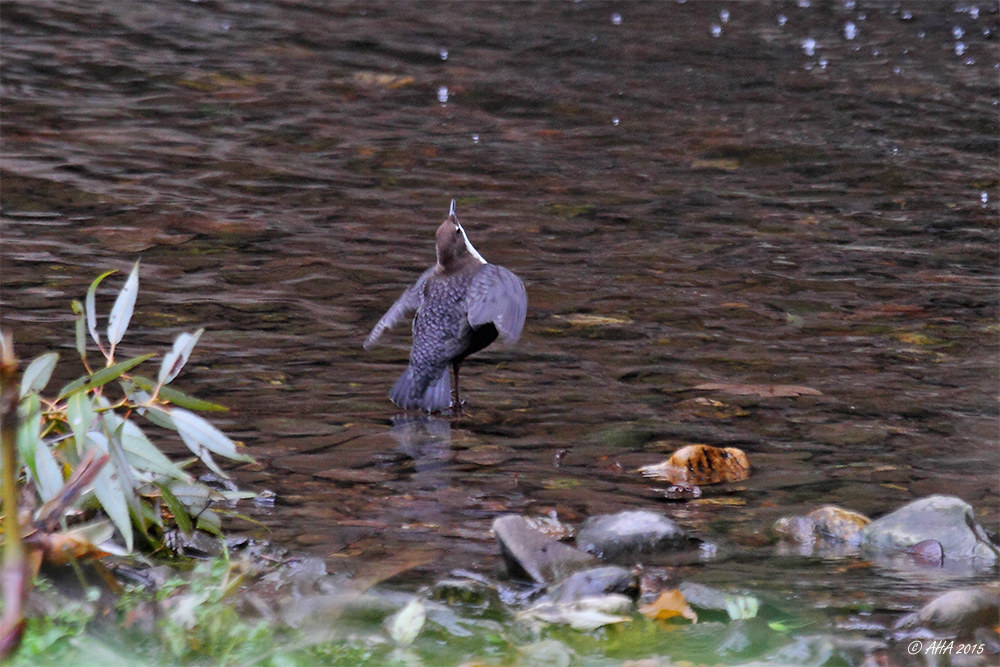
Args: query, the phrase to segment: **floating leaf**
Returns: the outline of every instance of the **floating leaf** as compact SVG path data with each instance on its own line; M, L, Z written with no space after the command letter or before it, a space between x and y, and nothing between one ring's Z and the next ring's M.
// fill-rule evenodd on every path
M111 270L100 275L92 282L87 292L85 302L85 311L88 328L92 338L99 347L101 346L100 338L96 326L96 307L95 300L96 290L99 284L108 276L116 272L116 270Z
M388 633L395 642L402 646L409 646L419 634L426 620L426 609L423 603L417 598L413 598L401 609L387 619L385 623Z
M735 395L754 395L766 397L794 397L802 395L812 395L816 396L823 395L820 391L806 386L790 385L769 385L714 383L706 383L694 387L695 390L718 391Z
M112 349L122 340L131 319L136 301L139 287L139 263L137 260L126 282L115 301L109 317L107 332Z
M183 333L176 338L171 352L165 355L162 361L157 382L161 385L167 384L174 379L186 363L188 359L204 330L200 329L193 334Z
M638 611L646 617L656 620L663 620L674 617L680 616L688 619L697 624L697 614L691 609L682 593L676 589L671 589L663 592L653 603L640 607Z
M580 313L565 315L554 315L553 319L561 320L573 325L598 327L603 326L612 326L633 324L633 320L626 317L605 316L599 315Z
M58 353L48 353L40 356L33 360L25 370L22 376L19 398L24 398L28 393L35 392L40 392L47 384L55 367L59 357Z
M658 464L645 466L639 469L642 475L675 484L685 483L703 485L744 480L749 476L750 465L746 455L742 450L735 448L718 448L701 444L697 444L684 447L676 451L669 459Z
M99 370L90 375L78 379L65 386L58 395L57 400L62 400L78 391L94 389L114 380L138 365L152 357L153 353L143 355L129 359Z

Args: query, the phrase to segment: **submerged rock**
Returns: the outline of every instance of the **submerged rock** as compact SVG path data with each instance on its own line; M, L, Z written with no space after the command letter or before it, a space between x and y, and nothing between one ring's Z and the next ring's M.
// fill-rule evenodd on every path
M832 506L824 506L804 516L784 517L775 522L774 528L777 533L802 544L812 544L819 541L856 547L860 544L863 529L871 523L871 519L859 513Z
M690 546L695 541L680 526L662 514L648 511L624 511L617 514L596 516L587 519L577 533L576 544L580 549L611 561L630 561L643 554L653 554L675 548Z
M551 589L548 596L552 601L562 603L576 600L586 597L599 596L607 594L622 594L634 599L639 595L638 580L636 574L626 568L612 565L593 568L577 572L559 583Z
M492 528L497 540L508 571L513 577L526 576L539 583L552 584L560 581L580 570L597 565L598 561L594 556L559 542L533 528L531 522L525 517L513 515L498 517L494 522Z
M1000 583L995 582L983 586L953 590L940 595L925 605L919 610L900 619L896 624L896 629L924 628L943 636L966 636L972 634L977 628L992 628L1000 626Z
M935 495L916 500L889 514L874 521L861 532L861 547L867 552L880 555L894 555L927 540L934 540L940 543L945 559L975 559L987 563L996 563L999 550L989 540L984 530L976 520L972 506L958 498L951 496Z

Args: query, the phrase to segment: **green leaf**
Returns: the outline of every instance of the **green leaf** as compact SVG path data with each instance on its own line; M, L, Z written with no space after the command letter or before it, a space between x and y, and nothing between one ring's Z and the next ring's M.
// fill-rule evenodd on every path
M139 287L139 261L136 261L124 286L117 297L110 314L108 323L107 334L113 349L123 338L133 314Z
M210 452L236 460L251 460L237 452L236 444L215 427L199 416L189 411L179 408L169 409L169 414L184 442L207 466L222 477L229 477L217 466L209 453Z
M37 472L35 462L35 453L37 448L45 446L40 437L41 429L41 404L38 394L29 394L21 403L19 407L19 414L20 424L18 429L17 440L18 449L22 460L28 468L33 478L37 480Z
M221 537L221 518L218 514L211 510L206 510L197 516L196 526L198 529L212 534Z
M134 535L124 488L110 466L105 465L95 479L93 485L94 494L101 506L117 527L125 540L127 549L132 550L134 539ZM99 436L103 439L103 434L91 434Z
M228 411L227 407L211 402L196 398L177 390L166 387L161 387L158 396L176 406L192 410L205 411ZM141 376L133 376L131 379L137 386L147 391L151 391L155 387L155 383L148 378ZM177 430L171 426L167 427Z
M188 535L192 533L193 527L189 513L185 507L173 493L167 485L159 483L155 484L159 490L164 501L170 511L173 515L178 528L183 532Z
M100 339L96 325L96 309L95 300L96 290L99 284L108 276L116 272L116 270L111 270L100 275L92 282L87 292L85 302L85 312L88 326L91 336L97 345L100 346Z
M200 329L193 334L185 333L180 334L175 341L171 352L165 355L162 361L158 377L158 383L162 385L171 382L177 375L186 363L188 359L204 330Z
M86 360L86 314L83 304L77 300L71 301L71 307L75 315L75 336L76 348L82 359Z
M85 392L79 392L70 396L67 402L67 420L73 432L78 451L83 451L85 446L87 433L93 424L96 413L93 408L90 396Z
M22 378L19 397L24 398L28 393L35 392L40 392L47 384L55 367L59 357L58 353L53 352L41 355L32 361L23 373Z
M152 357L153 353L143 355L129 359L99 370L88 376L84 376L65 386L56 399L61 400L79 391L90 390L104 385L116 379L136 366Z
M164 475L173 479L189 482L193 479L159 450L156 446L145 434L137 424L130 420L124 420L112 411L107 411L103 415L105 425L110 432L119 432L120 442L124 452L126 460L135 468L140 471ZM102 398L100 402L102 406L107 407L107 400Z
M55 498L62 489L64 482L60 468L48 447L43 441L39 441L35 449L35 469L37 474L36 479L42 501L47 502Z

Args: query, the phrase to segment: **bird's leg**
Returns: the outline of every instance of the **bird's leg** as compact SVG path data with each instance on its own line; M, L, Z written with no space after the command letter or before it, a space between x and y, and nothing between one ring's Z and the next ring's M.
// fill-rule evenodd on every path
M460 399L459 382L459 375L460 363L453 363L454 386L452 408L454 412L459 413L462 411L462 403Z

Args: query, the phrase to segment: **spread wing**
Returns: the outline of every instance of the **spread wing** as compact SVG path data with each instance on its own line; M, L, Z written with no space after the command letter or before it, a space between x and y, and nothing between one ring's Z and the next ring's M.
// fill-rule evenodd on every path
M485 264L474 277L468 289L468 319L473 328L491 322L495 325L501 339L510 343L516 342L522 330L526 316L527 298L524 286L520 279L507 269L493 264Z
M419 307L423 286L426 280L436 267L431 267L421 275L419 279L405 291L382 317L372 330L364 344L364 348L368 349L375 345L384 331L409 318L415 310Z

